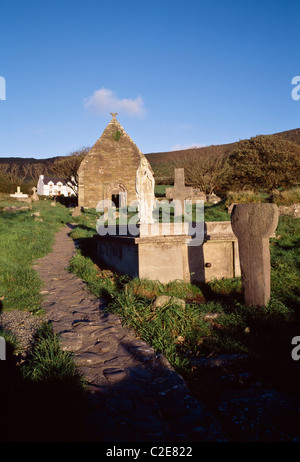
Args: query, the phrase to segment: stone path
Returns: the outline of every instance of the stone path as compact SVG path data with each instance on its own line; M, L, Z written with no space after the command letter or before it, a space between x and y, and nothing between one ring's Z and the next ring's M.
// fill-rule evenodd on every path
M122 326L120 318L104 312L104 302L91 295L86 289L85 283L66 270L69 261L76 251L73 240L68 237L72 224L57 233L52 253L36 262L35 267L44 282L44 299L42 306L53 326L54 332L60 335L62 348L73 352L77 366L88 380L90 397L84 417L90 441L119 442L174 442L225 441L218 423L204 405L192 397L182 377L176 373L162 355L157 355L151 347L137 338L132 331Z

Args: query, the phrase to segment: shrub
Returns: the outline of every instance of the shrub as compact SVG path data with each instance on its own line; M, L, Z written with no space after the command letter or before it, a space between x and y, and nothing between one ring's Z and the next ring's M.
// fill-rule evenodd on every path
M299 182L300 160L300 146L294 143L272 135L267 136L259 136L246 140L240 141L237 147L230 155L227 160L228 169L228 186L232 189L246 189L253 188L256 190L262 190L270 192L274 189L281 187L287 188L295 185Z
M288 206L294 204L300 203L300 188L292 188L294 189L286 190L272 190L271 201L274 203L278 205Z

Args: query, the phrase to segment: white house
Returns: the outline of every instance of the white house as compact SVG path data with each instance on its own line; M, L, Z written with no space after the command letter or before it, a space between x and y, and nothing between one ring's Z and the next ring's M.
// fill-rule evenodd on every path
M37 194L47 196L59 196L61 195L67 197L75 195L75 192L63 178L51 177L45 177L44 175L40 175L37 186Z

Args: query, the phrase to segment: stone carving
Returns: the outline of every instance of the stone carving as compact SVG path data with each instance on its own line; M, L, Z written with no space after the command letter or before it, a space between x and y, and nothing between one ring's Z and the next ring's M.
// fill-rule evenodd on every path
M166 198L169 200L173 200L175 205L174 210L174 215L176 216L183 215L185 211L184 206L186 199L193 196L193 187L186 187L185 185L184 168L176 168L174 172L174 188L166 188Z
M278 223L278 207L274 204L261 203L257 204L236 204L233 209L231 216L232 229L238 240L241 274L245 300L246 305L253 306L265 306L269 303L271 289L270 276L270 262L269 237L274 234Z
M154 178L146 158L142 158L138 169L136 173L136 190L138 205L139 218L140 224L149 223L154 223L154 220L152 214L155 207L155 200L154 189L155 183Z

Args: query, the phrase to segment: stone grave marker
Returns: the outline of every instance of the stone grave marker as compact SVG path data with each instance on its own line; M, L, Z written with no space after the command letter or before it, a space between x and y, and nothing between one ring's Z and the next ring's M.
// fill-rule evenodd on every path
M28 198L28 194L24 194L21 192L20 185L19 187L18 185L17 190L14 194L10 194L10 197L13 197L17 199L24 199Z
M31 197L32 200L35 201L39 201L39 198L37 192L37 188L35 187L32 188L33 193Z
M175 216L183 215L185 210L184 208L185 200L190 197L193 197L193 187L186 187L185 184L184 168L176 168L174 172L174 187L170 188L166 188L166 199L175 201L175 205L174 212Z
M257 204L236 204L233 208L231 216L232 229L238 240L241 274L246 306L265 306L269 303L271 289L270 274L271 267L270 262L269 237L273 235L276 229L278 222L278 207L274 204L261 203Z

